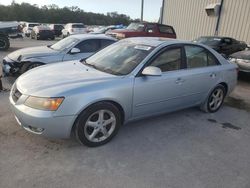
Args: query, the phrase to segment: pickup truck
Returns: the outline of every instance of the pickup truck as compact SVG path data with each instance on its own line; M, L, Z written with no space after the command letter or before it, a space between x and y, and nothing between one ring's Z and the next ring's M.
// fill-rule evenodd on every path
M155 23L152 23L143 22L139 23L132 23L125 29L118 29L105 33L118 39L120 39L132 37L161 37L172 38L176 38L176 35L175 31L172 26Z
M7 50L9 47L10 46L9 37L11 38L15 38L19 37L19 23L17 22L0 22L0 50Z

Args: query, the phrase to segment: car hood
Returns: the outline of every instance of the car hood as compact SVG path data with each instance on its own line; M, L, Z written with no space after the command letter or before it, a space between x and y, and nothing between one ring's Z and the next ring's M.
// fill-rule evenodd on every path
M81 88L96 83L100 84L108 80L120 78L120 77L99 71L95 69L84 65L78 61L69 61L67 62L59 63L38 67L32 70L31 70L20 76L16 82L16 85L20 92L27 95L40 96L45 97L66 96L68 92L76 89L77 88Z
M61 52L52 49L47 46L39 46L41 47L36 47L24 48L13 52L8 55L8 58L14 61L20 61L21 59L28 58L47 56L55 55Z
M234 53L235 54L230 55L230 57L238 59L243 59L250 60L250 50L244 50L246 51L242 51Z

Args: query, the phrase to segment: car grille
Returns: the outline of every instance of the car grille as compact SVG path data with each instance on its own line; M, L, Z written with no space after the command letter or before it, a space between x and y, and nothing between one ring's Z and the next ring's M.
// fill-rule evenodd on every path
M15 103L19 100L18 99L22 96L22 93L17 89L15 85L14 84L12 91L12 98Z

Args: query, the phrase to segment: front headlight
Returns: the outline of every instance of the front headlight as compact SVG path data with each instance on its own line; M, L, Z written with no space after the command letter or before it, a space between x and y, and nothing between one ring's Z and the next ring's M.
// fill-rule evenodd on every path
M234 63L236 63L236 58L229 58L229 60L228 58L229 62Z
M125 34L121 33L118 33L116 36L117 39L124 39L126 37Z
M48 111L56 111L62 103L64 99L64 97L52 98L47 98L39 97L29 96L26 100L24 104L29 107L36 109Z

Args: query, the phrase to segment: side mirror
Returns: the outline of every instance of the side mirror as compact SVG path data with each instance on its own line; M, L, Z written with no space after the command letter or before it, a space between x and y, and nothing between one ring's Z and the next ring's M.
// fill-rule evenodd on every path
M70 51L71 54L75 54L80 53L80 49L76 48L72 48Z
M152 66L147 66L149 67L144 68L142 72L142 75L149 76L161 76L162 74L162 72L160 68Z

